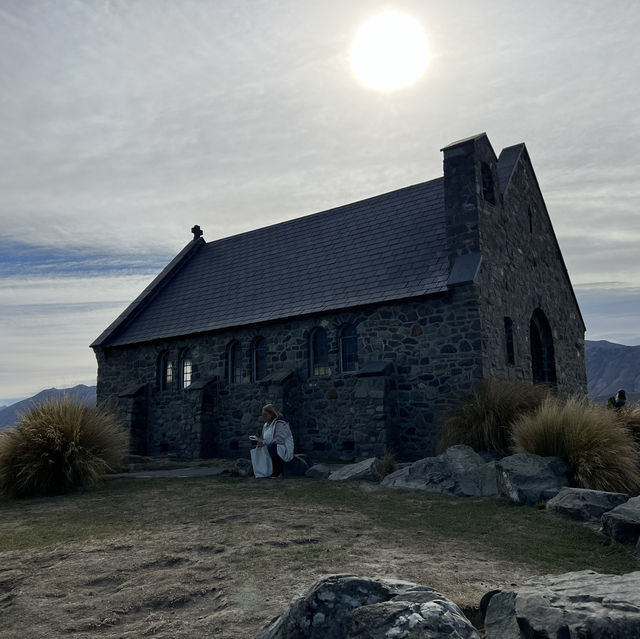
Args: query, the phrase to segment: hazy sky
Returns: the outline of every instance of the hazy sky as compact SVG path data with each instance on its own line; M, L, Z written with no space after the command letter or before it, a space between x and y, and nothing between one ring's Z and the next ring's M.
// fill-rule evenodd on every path
M640 3L636 0L457 0L409 0L393 3L351 0L0 0L0 354L0 406L45 388L95 383L96 363L89 345L191 237L190 226L200 223L207 241L339 205L441 176L443 145L485 131L497 152L515 143L526 142L587 324L587 339L606 339L625 344L640 344L640 227L637 210L640 193ZM412 86L391 93L363 87L350 68L349 51L355 32L365 20L387 8L405 12L420 22L429 40L430 58L425 74Z

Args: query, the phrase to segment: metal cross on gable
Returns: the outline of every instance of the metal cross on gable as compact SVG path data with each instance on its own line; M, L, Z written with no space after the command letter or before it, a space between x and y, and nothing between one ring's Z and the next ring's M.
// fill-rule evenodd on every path
M202 236L203 232L199 225L195 224L191 229L191 233L192 232L194 236L194 240L195 240Z

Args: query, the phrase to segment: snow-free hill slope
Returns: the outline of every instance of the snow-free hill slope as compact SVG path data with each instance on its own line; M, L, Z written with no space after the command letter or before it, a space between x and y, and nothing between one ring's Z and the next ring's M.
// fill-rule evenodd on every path
M628 346L605 341L587 341L585 343L585 359L587 371L589 397L593 399L600 398L606 398L614 394L620 389L625 389L629 401L640 401L640 346Z
M96 399L96 387L81 384L72 388L62 389L53 388L44 390L31 397L0 409L0 429L4 429L12 426L16 424L20 415L36 404L41 403L49 399L53 399L66 396L77 400L88 405L95 405Z

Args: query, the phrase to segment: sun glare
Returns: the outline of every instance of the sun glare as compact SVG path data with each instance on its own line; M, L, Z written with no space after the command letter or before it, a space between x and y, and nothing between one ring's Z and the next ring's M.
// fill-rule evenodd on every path
M428 62L428 48L426 36L420 25L412 18L406 14L393 11L386 11L370 19L362 25L357 32L351 48L351 63L358 78L366 85L379 90L392 90L404 87L412 83L422 75Z

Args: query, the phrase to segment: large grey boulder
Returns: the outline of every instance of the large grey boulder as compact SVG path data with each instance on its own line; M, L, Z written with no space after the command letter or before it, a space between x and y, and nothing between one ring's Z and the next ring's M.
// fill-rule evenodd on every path
M490 599L485 618L484 627L486 639L574 638L579 639L628 639L640 637L640 571L623 575L602 575L589 570L554 576L550 576L529 580L524 586L514 590L499 592Z
M449 448L439 456L421 459L408 466L388 475L383 479L382 485L389 486L413 488L438 493L459 496L483 496L497 494L496 470L494 462L487 462L469 446L458 445Z
M498 487L500 494L520 504L534 505L542 500L547 500L553 497L564 487L568 485L567 473L569 468L559 457L543 457L529 453L519 453L504 458L496 463Z
M627 502L614 508L602 516L602 532L607 535L620 542L636 542L640 536L640 495L629 499Z
M331 473L343 467L342 463L341 465L319 463L311 466L305 473L306 477L324 479L328 478Z
M339 469L334 471L329 475L328 479L334 481L353 480L379 482L383 476L383 464L381 460L374 457L362 461L357 463L346 465Z
M606 512L626 502L630 497L626 494L567 487L561 489L559 493L546 503L546 510L552 513L581 521L594 522L600 522L601 516Z
M479 639L479 634L455 604L431 588L412 583L401 581L363 578L352 575L330 575L317 582L308 593L294 600L283 614L271 621L258 635L257 639L433 639L444 637L455 639Z

